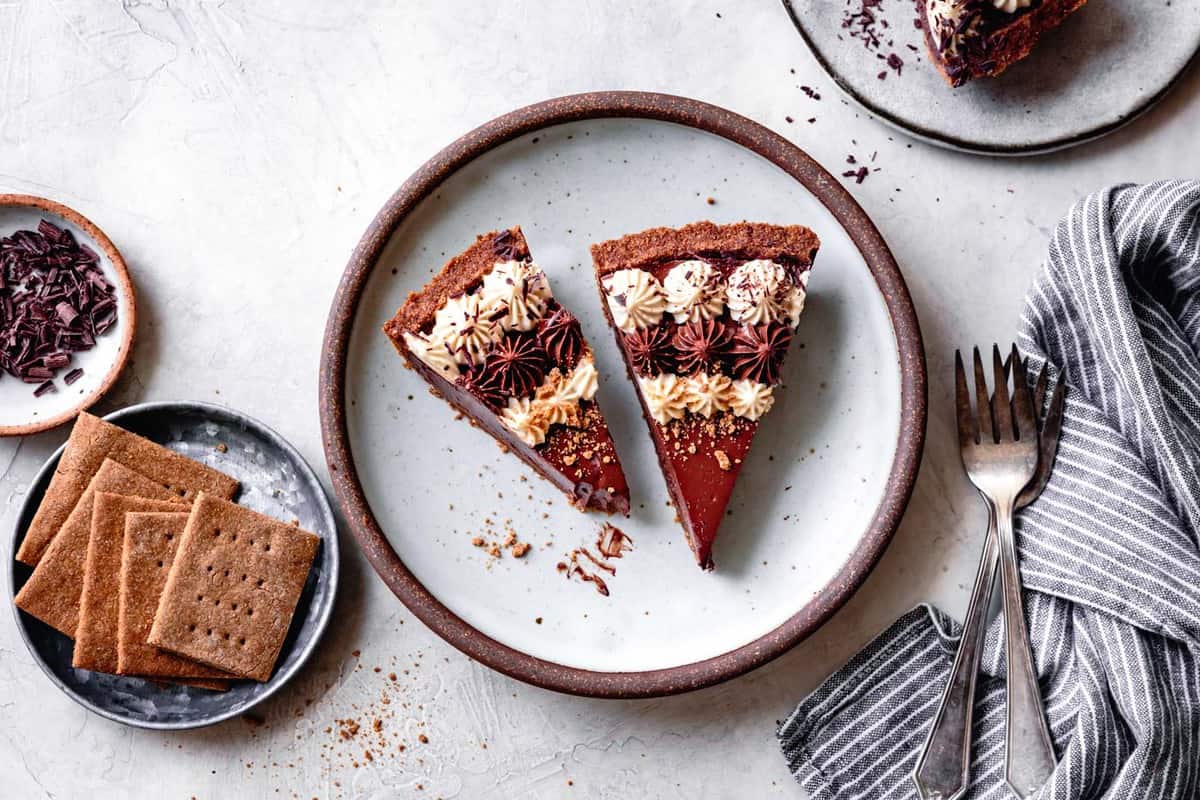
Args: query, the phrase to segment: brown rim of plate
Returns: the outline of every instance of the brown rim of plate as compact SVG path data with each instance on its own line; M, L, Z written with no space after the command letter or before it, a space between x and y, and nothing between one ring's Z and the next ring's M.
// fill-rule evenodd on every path
M118 283L118 298L124 298L126 303L117 307L124 317L125 330L118 354L98 388L84 397L70 409L54 417L23 425L0 426L0 437L23 436L46 431L72 421L82 411L89 409L110 390L124 368L130 355L136 326L136 298L127 265L120 252L106 234L90 220L70 207L53 200L37 196L18 194L0 194L0 207L26 206L63 218L75 224L98 246L116 271Z
M325 332L320 370L319 401L324 449L337 500L360 547L383 580L416 617L466 655L506 675L543 688L589 697L634 698L662 696L695 690L739 676L779 656L812 633L850 598L879 560L899 524L915 483L924 443L927 402L924 350L915 309L897 264L877 228L842 185L793 143L745 117L703 102L665 94L607 90L552 99L521 108L490 121L450 144L411 175L375 216L351 256L334 297ZM639 672L600 672L574 668L530 656L489 638L456 615L434 597L405 566L384 535L364 495L350 449L344 401L347 354L358 304L374 266L394 232L413 210L454 172L493 148L534 131L565 123L604 118L639 118L679 124L715 134L755 152L798 180L831 211L862 253L885 300L896 337L901 373L901 423L895 456L884 497L858 547L837 575L797 613L766 635L722 655L679 667Z

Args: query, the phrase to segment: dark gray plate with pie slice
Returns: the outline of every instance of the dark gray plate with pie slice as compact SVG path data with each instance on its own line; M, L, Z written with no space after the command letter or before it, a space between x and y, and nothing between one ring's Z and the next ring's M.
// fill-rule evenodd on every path
M339 551L335 519L326 495L315 473L287 441L257 420L226 407L198 402L154 402L132 406L108 415L104 419L233 476L242 483L237 503L286 522L298 520L300 527L319 535L322 541L273 674L268 682L237 681L225 692L158 684L137 678L95 673L71 667L73 644L69 638L13 606L18 627L32 655L53 683L76 702L108 719L138 727L158 729L188 729L213 724L241 714L280 690L300 669L315 649L331 615L338 583ZM10 554L17 551L65 448L59 448L35 476L18 517ZM33 570L10 559L10 584L14 597Z
M952 90L927 59L922 31L916 26L917 4L912 0L884 0L871 10L879 45L869 47L858 17L846 19L860 10L861 0L838 4L822 0L783 0L783 4L811 51L837 87L876 118L924 141L954 149L993 155L1029 155L1069 147L1106 135L1145 113L1176 84L1200 50L1200 2L1146 3L1142 0L1092 0L1057 29L1046 34L1030 56L995 79L978 80ZM885 62L894 53L902 63L898 70Z

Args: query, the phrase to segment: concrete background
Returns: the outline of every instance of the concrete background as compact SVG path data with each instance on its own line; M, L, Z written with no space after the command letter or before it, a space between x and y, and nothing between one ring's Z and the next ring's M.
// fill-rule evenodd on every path
M912 506L888 553L859 594L816 635L776 662L740 680L687 696L638 703L580 700L529 688L472 663L423 627L394 599L346 536L342 598L319 658L259 716L196 732L165 734L129 729L90 715L56 691L28 657L9 614L0 614L0 748L4 797L635 798L802 798L774 744L774 726L803 695L892 619L923 600L961 616L984 525L983 511L962 478L954 446L951 361L955 346L1013 338L1022 299L1054 224L1075 199L1104 184L1200 173L1200 72L1193 70L1159 108L1116 135L1065 153L1016 161L958 155L913 142L857 113L819 70L775 0L396 2L197 2L69 0L0 0L0 190L47 195L77 208L108 231L135 271L143 316L133 363L100 412L141 400L208 399L246 410L281 431L323 472L316 399L317 368L327 307L348 254L378 206L413 169L458 134L519 105L576 91L619 88L670 91L727 106L781 132L838 174L848 154L876 158L879 171L851 189L889 241L905 273L920 312L931 372L929 443ZM66 430L0 443L0 529L7 541L29 482ZM911 19L906 1L886 0L900 23Z

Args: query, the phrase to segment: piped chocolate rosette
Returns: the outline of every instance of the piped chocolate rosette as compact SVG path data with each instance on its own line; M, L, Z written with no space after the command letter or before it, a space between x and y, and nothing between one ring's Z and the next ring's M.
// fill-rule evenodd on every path
M595 399L599 383L594 357L576 318L556 301L545 273L531 258L520 228L482 235L472 247L450 261L428 286L411 296L384 329L402 355L447 401L566 493L579 507L629 513L628 487L602 413Z
M605 307L639 394L670 494L700 566L712 568L712 545L742 465L760 421L773 406L783 364L804 307L810 267L820 242L807 228L744 223L724 226L700 223L678 230L656 229L592 247Z

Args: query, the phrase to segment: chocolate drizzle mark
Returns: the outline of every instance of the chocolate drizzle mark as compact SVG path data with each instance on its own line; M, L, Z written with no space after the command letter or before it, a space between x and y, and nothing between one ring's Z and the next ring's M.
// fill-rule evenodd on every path
M620 559L624 553L632 550L632 540L619 529L609 523L605 523L598 534L595 545L600 554L599 558L585 546L578 547L569 553L566 561L559 562L556 566L557 571L565 575L568 579L576 578L594 585L598 593L607 597L610 593L606 582L595 570L604 572L611 576L616 576L616 567L609 563L609 559Z
M617 559L622 558L624 552L632 551L633 547L632 539L618 528L609 523L604 523L597 537L596 547L603 559Z

